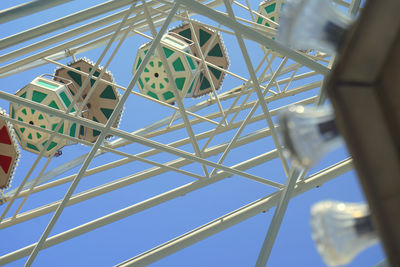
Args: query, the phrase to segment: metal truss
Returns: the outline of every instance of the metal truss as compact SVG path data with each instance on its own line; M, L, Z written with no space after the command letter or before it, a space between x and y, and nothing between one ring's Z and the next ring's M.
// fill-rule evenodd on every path
M184 0L169 1L165 0L136 1L121 0L106 2L6 37L0 40L0 48L5 52L0 55L0 77L4 79L23 77L24 73L45 67L63 67L86 77L83 84L88 84L90 79L96 80L93 90L100 81L115 86L122 94L118 105L105 125L73 115L12 95L18 88L0 91L1 102L21 104L66 120L71 121L102 132L96 142L92 143L58 133L56 128L54 132L7 117L8 121L51 134L51 138L60 137L82 144L82 152L63 162L40 155L27 154L22 157L30 168L18 172L12 187L2 193L0 200L0 229L11 228L47 214L52 214L38 242L0 256L0 266L28 256L26 266L31 266L40 251L171 200L178 198L227 178L234 177L251 181L271 192L263 197L119 264L118 266L145 266L276 206L273 218L267 225L269 229L257 261L257 266L265 266L290 199L347 172L352 168L351 159L345 159L311 174L304 170L294 170L285 157L279 142L275 117L279 111L292 104L315 105L324 103L323 79L328 74L334 58L317 52L304 53L287 48L274 40L275 28L257 27L253 20L258 2L218 0L206 1ZM212 83L212 93L203 98L189 101L178 97L175 106L141 94L135 86L152 52L160 48L162 34L181 21L202 24L219 32L224 37L233 38L227 48L234 46L240 53L241 68L232 67L227 70L206 61L203 54L196 56L185 54L201 64L211 66L228 75L222 90L217 91ZM152 197L124 207L51 236L52 231L63 211L71 206L161 175L167 178L170 172L188 179L186 184L167 189ZM143 44L143 40L152 41L149 51L137 71L132 73L127 86L103 80L103 72L97 77L77 70L66 65L66 60L97 50L100 55L94 60L97 65L112 66L114 57L118 56L124 44L136 39ZM55 1L39 0L4 11L0 14L0 23L6 23L36 12L45 12L50 8L70 1ZM162 107L165 117L147 125L136 125L130 108L139 101L150 108ZM353 14L357 13L361 1L336 0L336 3ZM275 177L253 170L257 165L281 170L282 177ZM76 190L82 181L105 176L109 178L87 188ZM133 163L138 163L126 177L108 177L113 169L130 169ZM125 114L119 129L111 126L125 104ZM36 194L44 196L49 201L36 205L31 199ZM254 145L266 147L263 152L249 150L243 155L243 149ZM63 185L68 185L67 189L56 196L51 191ZM255 46L260 52L256 58L253 54ZM109 135L115 136L114 140L104 140ZM167 69L168 76L173 79L171 72Z

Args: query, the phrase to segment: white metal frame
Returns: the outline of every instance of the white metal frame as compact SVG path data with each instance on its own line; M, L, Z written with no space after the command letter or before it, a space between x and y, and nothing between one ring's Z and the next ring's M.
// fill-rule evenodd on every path
M41 111L101 131L100 136L94 144L47 130L53 137L63 137L91 147L90 152L48 171L46 169L52 158L48 159L37 177L30 178L42 157L42 152L36 159L32 167L19 185L4 193L0 199L4 209L0 209L0 229L8 228L49 213L54 214L37 243L5 255L0 255L0 266L29 255L26 266L32 265L38 253L42 250L167 201L186 194L234 175L258 182L262 186L274 187L275 192L122 263L117 266L145 266L238 223L272 207L277 207L257 261L257 266L265 266L290 199L346 172L351 169L351 159L346 159L314 174L307 175L306 170L297 170L290 167L282 152L273 118L284 106L270 110L269 103L318 88L323 88L321 80L291 88L289 84L311 77L326 76L334 59L322 54L306 55L288 48L269 38L274 29L257 30L253 21L235 16L233 7L248 10L251 18L256 12L250 7L249 0L244 4L237 1L220 0L208 1L182 0L170 1L162 0L138 1L120 0L101 4L0 40L0 49L7 48L79 22L89 21L88 23L5 54L0 55L0 62L12 62L0 67L0 78L6 77L47 64L64 67L85 76L84 85L92 78L96 80L94 87L101 81L113 85L124 92L106 126L65 112L61 112L0 90L0 98L13 103L22 104ZM187 21L191 24L196 14L209 18L218 23L218 27L210 25L215 30L235 36L242 53L249 75L225 70L206 62L203 53L197 57L187 54L202 64L212 66L243 83L236 87L218 93L212 84L213 93L195 105L188 108L177 93L177 107L159 101L132 90L149 59L152 51L160 48L161 37L173 21ZM169 171L173 171L196 179L194 181L50 237L50 233L64 209L69 206ZM102 80L103 70L99 77L93 77L94 70L89 74L73 69L60 62L62 59L84 53L95 48L105 47L95 66L107 57L106 68L126 38L134 38L137 34L153 40L149 51L127 87ZM127 99L132 96L140 97L171 109L172 115L132 133L111 127ZM154 166L76 194L74 192L82 178L133 162L140 161ZM222 164L233 148L271 137L275 148L260 155L250 157L240 163L229 166ZM46 193L46 189L72 182L63 199L20 213L22 207L33 193ZM0 22L6 22L34 12L40 12L67 1L49 1L41 0L4 11ZM279 183L272 177L262 177L246 172L252 168L279 157L286 179L286 184ZM272 63L277 56L268 54L256 65L252 62L245 42L256 42L272 49L283 56L276 68ZM185 128L189 137L164 144L150 139ZM109 153L124 157L93 168L88 168L94 157ZM232 130L237 131L231 140L213 146L209 146L214 137ZM322 104L325 98L324 90L320 89L318 96L298 100L297 104ZM124 153L119 148L135 143L147 146L148 150L138 153ZM265 128L242 136L243 128L258 121L266 121ZM348 2L337 0L336 2L356 15L360 4L359 0ZM147 158L162 153L174 155L177 159L162 163ZM204 123L215 128L199 133L193 132L193 125ZM203 175L182 168L191 163L202 165ZM24 198L14 214L6 217L15 200ZM6 117L11 122L46 132L46 130ZM80 165L79 171L75 174L59 178L62 174ZM192 144L194 154L179 148L188 144ZM199 112L216 105L216 111L206 114ZM113 135L119 138L110 142L104 141L106 135ZM111 55L105 56L114 42L118 42ZM216 163L206 158L221 154ZM115 12L95 20L90 19L108 12ZM235 122L241 112L246 112L245 118ZM226 13L215 10L220 6L226 7ZM198 141L207 139L206 144L201 148ZM167 68L168 77L172 80L171 71ZM131 6L121 11L114 11L126 6ZM298 72L300 68L307 68L306 72ZM222 107L225 102L230 104L229 108ZM81 92L74 97L75 104ZM261 114L255 111L261 106ZM213 169L209 174L207 167ZM280 85L286 86L281 91ZM149 30L152 36L146 35Z

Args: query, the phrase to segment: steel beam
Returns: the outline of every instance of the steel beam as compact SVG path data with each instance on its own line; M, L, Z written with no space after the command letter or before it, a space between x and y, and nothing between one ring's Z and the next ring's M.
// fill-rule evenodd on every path
M191 231L190 232L168 242L138 256L122 263L118 266L145 266L208 237L232 226L242 221L254 216L275 206L278 202L281 191L279 191L260 199L239 209ZM218 180L230 175L225 172L221 172L211 179L202 179L175 189L142 202L120 210L61 233L47 239L43 248L47 248L91 231L127 217L156 205L167 201L177 196L184 195L197 188L201 188L214 180ZM309 177L303 182L297 185L292 196L296 196L321 185L330 180L351 170L352 164L351 159L347 159ZM0 265L7 264L26 256L32 251L35 243L24 248L15 251L0 257ZM250 164L244 161L234 167L243 170L253 167L258 162L254 161ZM265 160L261 155L258 159L259 165Z
M30 15L34 13L54 7L62 4L68 2L73 1L71 0L35 0L30 2L29 2L0 11L0 24L1 24L23 17Z

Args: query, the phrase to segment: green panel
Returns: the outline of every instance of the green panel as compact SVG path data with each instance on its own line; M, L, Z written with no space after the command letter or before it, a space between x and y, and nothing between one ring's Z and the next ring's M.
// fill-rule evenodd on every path
M27 129L25 127L21 127L20 129L21 133L25 133L23 132Z
M31 113L34 114L36 110L32 109L31 108Z
M176 85L178 89L178 90L182 90L186 79L184 78L176 78L175 81Z
M155 62L151 61L149 63L150 66L154 67L154 63Z
M26 98L27 92L25 92L19 97Z
M147 54L148 50L147 48L144 52L145 56Z
M164 87L165 86L161 83L158 85L160 85L160 89L163 89Z
M27 142L27 147L34 150L39 151L39 150L35 145L28 143Z
M262 24L263 20L263 18L259 16L257 20L258 25L259 24Z
M91 86L92 88L93 86L96 81L96 80L91 78L90 80ZM100 73L97 71L95 71L93 75L94 76L98 77ZM90 70L91 72L91 69Z
M169 49L170 48L163 47L163 50L166 57L168 58L175 52Z
M38 117L38 120L42 120L44 118L42 114L41 113Z
M46 150L49 151L52 149L57 146L57 143L53 142L51 142L47 148ZM46 141L42 143L42 146L45 146L47 142L48 141Z
M184 66L180 58L177 58L172 64L174 69L176 70L174 71L185 71L185 70Z
M164 93L163 92L163 96L165 100L168 100L174 97L174 94L172 92L168 91Z
M93 135L94 137L100 135L101 132L97 130L93 129Z
M40 103L47 97L47 94L34 90L33 89L32 97L32 101L34 101Z
M58 145L56 144L58 143L52 142L51 142L47 149L47 151L49 151Z
M42 136L40 133L36 132L36 134L37 138L41 138Z
M58 131L58 132L62 134L64 130L64 124L63 122L61 126ZM51 129L52 127L52 131L56 131L55 130L57 126L57 123L53 123Z
M59 130L57 131L62 134L64 131L64 124L63 122Z
M186 38L191 40L192 39L191 32L190 28L187 29L180 32L179 31L179 35L180 35Z
M163 64L161 61L158 61L158 67L161 67Z
M209 66L208 69L209 67L209 69L216 78L219 79L222 73L220 70L218 70L215 68Z
M11 118L15 118L15 110L13 106L11 109Z
M37 84L41 86L43 86L49 89L54 90L58 88L58 86L41 80L37 80L36 83Z
M155 83L152 83L151 88L155 89Z
M168 78L164 78L164 80L168 83L169 83L169 79Z
M76 83L80 86L82 86L82 79L81 75L72 71L69 71L67 72L68 74L75 82ZM80 70L80 67L78 67L74 69Z
M274 4L269 5L266 7L265 8L266 13L267 11L267 14L273 12L275 10L276 4L277 3L272 3Z
M59 108L55 101L53 99L53 102L52 100L48 106L59 110Z
M192 59L193 58L191 58L187 56L186 57L189 63L191 69L194 70L196 67Z
M201 74L200 77L201 82L200 89L200 90L204 90L210 88L211 85L210 84L208 79Z
M28 135L28 139L32 140L32 134L30 132Z
M22 113L26 115L27 115L27 112L25 108L23 110L22 108Z
M139 56L138 62L136 66L136 68L137 70L140 65L142 61L142 60Z
M139 82L141 88L145 87L144 86L142 81L141 78L138 78L138 82Z
M101 111L107 119L110 117L113 111L113 109L101 108L100 109Z
M93 129L92 128L93 134L94 137L100 135L101 132L97 130ZM93 117L93 121L97 122L99 121L95 118L97 117Z
M72 137L75 137L76 131L76 123L73 123L70 128L70 133L68 134Z
M146 67L145 66L144 72L149 72L148 68Z
M158 100L159 99L157 95L154 93L150 91L148 91L147 94L148 95Z
M145 77L145 82L147 82L151 79L149 77Z
M200 37L200 41L199 39L200 45L202 48L204 44L210 39L212 35L207 32L202 30L202 29L199 30L200 34L199 33Z
M58 129L59 134L60 133L64 133L64 123L62 124L61 125L60 129Z
M210 56L221 57L223 56L221 48L218 42L210 51L208 54Z
M18 121L22 121L24 120L20 117L18 117Z
M80 130L79 134L82 136L84 136L85 132L85 128L82 126L80 126Z
M69 105L70 107L71 102L69 98L68 97L65 92L61 92L60 95L60 96L62 100L68 109Z
M193 80L192 83L189 88L188 93L189 95L192 91L195 80Z
M111 86L112 85L108 85L105 89L100 95L101 98L110 99L114 100L117 99L113 89Z

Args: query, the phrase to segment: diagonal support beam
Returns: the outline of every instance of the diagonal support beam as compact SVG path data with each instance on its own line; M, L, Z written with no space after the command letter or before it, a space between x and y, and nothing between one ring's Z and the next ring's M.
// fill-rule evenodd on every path
M229 17L224 15L219 12L208 7L194 0L177 0L177 2L182 4L186 8L195 12L218 22L238 32L249 39L255 41L276 51L281 54L283 54L292 59L315 71L324 75L328 74L330 70L325 66L311 59L292 49L286 47L276 41L272 40L258 32L240 23Z
M129 95L138 78L145 65L150 59L150 55L161 40L162 33L166 30L176 11L177 11L178 5L174 5L169 16L167 18L164 24L156 38L154 44L149 49L149 54L144 57L142 68L139 67L138 71L134 75L127 89L115 108L100 135L91 150L79 171L77 176L72 183L65 195L62 201L53 215L53 216L32 252L24 266L31 266L36 257L53 228L80 181L94 156L117 117ZM121 23L121 27L122 27L129 15L133 10L136 4L136 2L132 4L126 16ZM115 34L118 34L119 28ZM124 42L122 38L120 42Z

